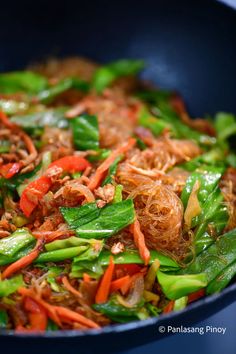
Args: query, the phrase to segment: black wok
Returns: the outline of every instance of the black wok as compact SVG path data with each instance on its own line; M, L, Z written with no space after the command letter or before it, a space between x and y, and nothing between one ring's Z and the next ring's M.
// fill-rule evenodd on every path
M67 0L63 4L56 1L43 1L38 2L22 0L16 3L5 0L0 9L0 71L23 68L27 63L46 58L51 55L58 56L75 54L87 56L98 61L108 61L113 59L131 57L144 59L148 66L143 75L145 79L150 79L163 88L177 89L184 97L192 114L196 116L215 113L220 110L236 112L236 95L235 91L236 71L236 12L229 8L213 0L186 0L106 1L88 1L84 2ZM101 353L131 348L165 336L157 329L163 325L190 325L206 318L236 300L236 284L232 284L220 294L198 301L182 311L140 322L111 326L98 331L82 332L74 331L47 333L43 335L17 335L13 333L0 332L0 351L23 353L68 353L76 351L80 353L89 352Z

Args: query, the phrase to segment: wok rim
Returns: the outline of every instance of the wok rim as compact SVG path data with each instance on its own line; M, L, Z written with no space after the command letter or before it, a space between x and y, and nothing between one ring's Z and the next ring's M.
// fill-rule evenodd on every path
M236 282L226 288L222 292L207 296L189 305L182 310L174 312L167 314L162 314L157 317L151 317L145 320L133 321L128 323L122 324L115 324L106 326L99 329L77 330L65 330L47 331L43 333L18 333L13 330L0 330L0 338L7 337L34 339L61 339L66 338L95 337L101 335L107 335L113 333L122 333L150 326L154 326L160 324L168 322L168 319L171 322L184 314L188 313L190 314L196 310L197 308L201 308L205 305L212 305L221 299L225 298L227 295L235 293L235 298L226 305L222 306L222 310L236 300ZM215 312L221 311L220 309Z

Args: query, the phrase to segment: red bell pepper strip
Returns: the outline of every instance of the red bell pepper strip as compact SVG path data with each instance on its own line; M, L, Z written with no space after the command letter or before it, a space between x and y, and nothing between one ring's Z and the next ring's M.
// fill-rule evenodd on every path
M13 163L9 163L5 164L0 167L0 176L1 174L4 178L9 179L19 172L20 168L21 168L21 164L17 162Z
M137 273L139 273L142 268L142 267L136 264L116 264L115 267L115 272L118 277L122 277L126 275L127 275L131 276Z
M188 295L188 303L190 303L197 300L205 295L205 289L201 289Z
M21 196L20 203L20 207L23 212L28 218L37 206L39 201L49 190L52 185L52 179L46 175L43 175L36 180L30 183L24 190ZM65 172L72 173L82 171L91 165L87 160L82 157L74 156L66 156L62 158L55 161L49 165L47 171L53 167L57 167L61 168Z
M46 176L42 176L36 180L29 183L29 184L24 190L21 196L20 201L20 207L23 212L28 218L37 206L39 201L49 190L52 184L52 182L50 178Z
M83 157L75 156L65 156L51 163L48 168L55 167L61 167L64 172L73 173L82 171L86 169L87 167L91 166L89 162L85 159Z
M30 329L28 330L35 331L45 331L47 326L47 314L44 308L39 303L35 302L32 298L28 297L26 297L24 301L24 307L27 312L29 312L28 316L29 318L30 325Z

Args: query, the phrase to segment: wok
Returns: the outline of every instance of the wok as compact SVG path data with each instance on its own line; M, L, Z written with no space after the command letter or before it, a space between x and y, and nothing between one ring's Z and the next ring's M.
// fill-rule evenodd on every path
M63 3L42 0L37 2L23 0L17 3L7 2L1 3L0 22L0 71L4 71L22 68L29 63L53 56L82 55L101 62L121 58L143 58L148 64L142 78L150 79L162 88L177 89L185 99L192 115L201 116L222 110L236 113L235 81L236 77L236 12L216 1L204 0L178 0L114 1L83 2L67 0ZM232 284L221 293L201 300L181 311L143 321L111 326L102 329L85 332L72 331L48 333L41 335L21 335L10 332L0 332L0 341L1 351L23 353L68 353L73 350L81 353L97 351L95 353L115 351L129 348L162 338L168 333L159 333L159 326L176 325L191 325L206 318L236 300L236 284Z

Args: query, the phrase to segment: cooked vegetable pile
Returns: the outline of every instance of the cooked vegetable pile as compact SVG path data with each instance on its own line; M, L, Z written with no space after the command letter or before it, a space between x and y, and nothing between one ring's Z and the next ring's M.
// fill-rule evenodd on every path
M81 330L101 327L109 324L129 322L183 309L191 302L222 290L232 281L236 273L236 157L232 145L236 132L236 116L220 112L214 117L191 119L182 100L177 93L158 90L149 83L143 82L136 77L145 64L139 60L121 60L102 66L80 58L69 58L62 60L51 60L23 71L0 74L0 328L24 332L75 329Z

